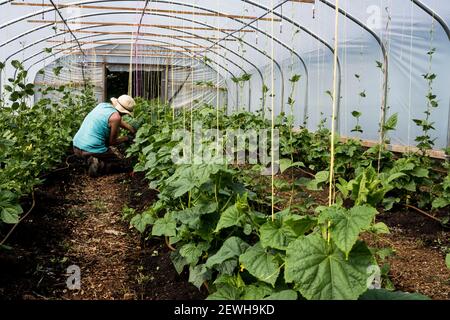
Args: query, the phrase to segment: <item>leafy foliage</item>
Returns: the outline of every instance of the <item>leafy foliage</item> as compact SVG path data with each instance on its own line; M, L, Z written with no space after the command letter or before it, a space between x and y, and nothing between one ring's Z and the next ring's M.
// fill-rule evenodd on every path
M30 97L34 95L35 90L33 84L27 83L27 72L19 61L15 60L10 63L16 70L16 78L8 80L8 84L4 85L4 89L8 94L5 100L0 100L0 190L0 221L7 223L17 223L19 218L23 211L20 205L20 198L32 191L34 187L42 181L41 174L52 169L61 162L71 144L72 138L85 115L93 107L94 101L92 89L89 85L81 94L74 94L70 88L63 87L61 91L61 100L57 102L46 98L45 95L57 89L49 87L45 88L44 98L34 104L29 103Z
M145 121L141 121L134 144L128 149L128 154L136 159L135 171L144 171L151 187L159 190L158 201L142 213L136 213L130 223L147 236L167 237L169 242L178 249L170 255L178 273L188 268L190 281L199 288L206 280L210 293L209 299L274 299L279 298L334 299L356 299L365 297L371 275L368 270L377 264L374 254L382 256L382 252L372 251L359 239L362 232L381 234L390 232L385 224L376 222L377 208L391 209L394 204L411 200L414 193L421 188L429 187L430 198L438 205L448 194L448 181L441 176L432 174L431 163L411 153L395 160L393 153L378 147L364 148L359 140L336 141L336 153L337 205L325 208L313 203L308 207L287 206L270 215L271 200L267 193L265 177L260 175L260 165L239 166L231 162L216 162L214 156L207 162L174 163L171 158L181 139L188 145L193 143L190 124L168 106L140 101L137 108ZM302 182L291 186L276 177L275 188L282 190L304 186L318 191L329 183L329 131L323 123L315 133L306 130L292 131L292 118L281 115L276 118L275 127L280 130L280 153L284 156L279 162L282 174L300 167L314 172L314 179L303 178ZM184 117L189 117L207 127L242 129L268 128L271 124L256 113L236 112L230 115L207 105L198 109L182 111ZM385 124L395 129L398 115L393 115ZM186 128L188 137L175 134L180 128ZM431 188L430 178L443 182ZM381 155L379 173L373 166ZM215 142L222 151L223 140ZM281 205L281 200L275 195L275 203ZM383 276L388 274L383 265Z
M169 242L177 248L171 256L178 273L188 267L190 281L199 288L207 280L211 291L209 299L257 299L297 298L299 293L304 298L346 298L357 299L367 288L367 268L376 262L370 251L358 238L362 231L376 229L372 222L377 210L367 205L360 205L348 210L337 205L332 213L324 211L317 217L310 215L300 215L288 209L276 212L275 219L271 220L264 190L258 189L254 167L238 168L230 163L186 163L174 164L171 160L171 152L180 140L173 133L176 129L184 126L181 117L173 117L169 106L161 106L157 112L160 122L148 116L137 132L135 143L127 152L137 159L135 170L144 171L151 187L159 190L159 199L141 215L135 214L139 222L148 216L144 227L135 221L134 225L146 235L168 237ZM241 112L227 116L220 111L220 127L225 128L263 128L269 125L257 115ZM217 111L206 106L193 111L193 121L201 121L204 127L216 125ZM323 139L327 134L325 130L314 136L305 132L296 133L296 138L316 140L323 150L327 150ZM299 159L286 158L281 162L283 171L303 165ZM290 120L279 117L277 125L286 137ZM322 185L327 182L326 165L324 171L315 175ZM311 276L319 270L324 273L318 278L320 285L313 285ZM323 230L328 230L330 235L324 237ZM316 161L302 158L309 163ZM155 104L147 108L158 108ZM310 257L315 257L313 264Z

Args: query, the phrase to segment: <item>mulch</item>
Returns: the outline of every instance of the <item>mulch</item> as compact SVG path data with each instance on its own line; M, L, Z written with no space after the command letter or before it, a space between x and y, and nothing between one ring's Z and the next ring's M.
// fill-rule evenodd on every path
M155 196L155 192L151 191L141 177L133 177L126 173L116 174L93 178L88 177L82 168L75 166L69 170L50 176L45 183L36 192L36 207L26 220L19 225L8 241L9 250L0 250L0 300L33 299L81 299L86 300L97 299L106 300L123 299L127 300L138 299L154 300L163 299L203 299L207 295L202 288L201 292L187 281L188 277L186 273L179 275L174 268L163 240L159 239L145 240L122 219L122 210L125 205L143 207L150 204ZM68 277L67 268L74 265L80 268L80 290L69 290L66 283Z

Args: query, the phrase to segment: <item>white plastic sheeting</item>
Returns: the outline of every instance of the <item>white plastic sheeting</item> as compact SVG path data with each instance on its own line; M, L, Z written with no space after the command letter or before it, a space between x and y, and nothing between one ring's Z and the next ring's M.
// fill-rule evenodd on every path
M74 91L80 91L84 85L82 74L82 62L79 62L79 59L73 59L69 56L63 57L49 64L37 74L34 81L36 94L34 95L35 102L44 97L42 91L49 87L53 87L57 91L51 91L45 95L46 98L53 99L58 99L62 94L58 89L62 87L69 87ZM98 64L92 63L85 68L85 76L94 87L94 93L97 101L103 101L103 83L104 73L102 64L96 63ZM59 69L58 73L54 72Z
M294 91L294 114L298 125L304 124L313 131L324 118L330 123L331 99L326 92L332 89L332 47L334 36L334 10L324 2L334 5L335 1L315 1L314 5L296 1L264 0L180 0L176 1L149 1L142 22L140 39L148 41L163 41L173 46L198 46L200 56L205 56L217 64L209 63L219 76L219 87L227 85L229 110L244 109L255 111L262 107L262 100L266 101L266 111L273 105L269 94L274 93L274 109L277 114L283 110L289 114L288 98L291 94L290 78L297 73L302 76ZM450 80L450 42L441 25L411 0L340 0L341 13L338 37L338 55L341 68L340 78L341 94L338 122L339 133L344 136L357 136L369 140L378 140L383 91L383 74L375 61L384 62L380 47L375 37L345 15L351 15L377 35L387 49L389 65L388 76L387 117L395 113L400 114L396 132L389 133L393 144L415 145L415 138L421 131L411 120L424 117L428 87L422 75L429 72L437 74L432 90L439 100L439 107L430 115L436 129L433 133L437 149L449 146L450 97L448 87ZM0 20L0 61L15 59L25 60L31 77L53 60L65 56L64 52L45 53L45 48L61 45L61 41L74 41L73 37L48 1L27 0L23 1L1 1ZM137 26L146 1L64 1L54 1L84 50L101 45L93 42L117 38L116 43L132 43L136 41ZM197 95L205 96L201 88L191 86L198 76L187 78L186 85L175 99L179 105L187 105ZM448 26L450 22L450 2L443 0L419 0L441 17ZM356 123L351 114L354 109L362 113L360 123L364 131L361 135L350 132ZM251 80L236 85L231 79L246 73L251 74ZM2 72L2 84L13 72L9 66ZM437 48L430 64L427 53L430 48ZM218 76L211 73L208 81L216 82ZM263 100L263 85L270 89ZM276 7L272 22L270 10L272 5ZM71 2L72 7L60 7ZM31 7L22 3L35 3ZM181 72L177 77L183 79Z
M102 45L86 52L85 58L75 50L59 49L65 50L66 55L49 64L40 72L36 76L34 81L37 89L49 86L57 88L62 85L68 85L74 90L78 90L83 87L83 65L85 79L94 86L94 91L98 101L106 101L105 92L105 67L112 71L160 71L162 75L160 84L146 82L147 87L159 85L161 87L160 98L170 103L174 108L189 107L206 103L222 107L227 105L227 89L224 79L218 75L216 70L202 60L178 53L170 53L164 48L152 46L140 46L132 48L128 45ZM141 84L147 80L142 75L131 82ZM42 95L39 91L35 96L35 100L40 99ZM59 92L55 92L47 98L57 97ZM131 50L136 50L135 54L130 59Z

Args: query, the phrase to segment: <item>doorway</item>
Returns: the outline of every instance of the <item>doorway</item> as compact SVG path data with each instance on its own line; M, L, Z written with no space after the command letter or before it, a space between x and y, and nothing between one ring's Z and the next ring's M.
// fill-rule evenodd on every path
M161 71L134 70L132 73L132 97L141 97L148 100L159 99L161 98L163 72ZM106 101L109 101L113 97L119 97L120 95L127 94L128 92L129 79L130 75L129 71L127 70L128 66L122 65L107 65L105 72L105 93Z

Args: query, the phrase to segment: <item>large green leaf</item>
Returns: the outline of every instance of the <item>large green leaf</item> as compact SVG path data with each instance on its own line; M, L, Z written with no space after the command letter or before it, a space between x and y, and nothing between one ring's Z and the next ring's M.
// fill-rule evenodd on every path
M289 290L285 290L277 292L274 293L263 299L266 300L296 300L298 299L298 295L296 291L287 289Z
M290 159L284 158L279 160L280 169L281 173L283 173L288 169L295 166L299 166L304 167L304 163L302 162L294 162Z
M294 240L298 236L291 227L278 219L276 220L267 222L260 227L260 237L261 243L264 248L269 247L282 250L285 250L290 241Z
M221 264L225 261L233 258L238 257L250 246L241 239L237 237L231 237L226 240L216 254L210 256L206 262L206 266L210 268L217 264Z
M325 209L321 214L321 219L325 218L327 220L331 221L331 226L330 230L332 239L335 243L347 256L356 242L361 231L369 227L373 219L377 212L375 208L368 206L356 206L348 210L341 208L337 208L333 207Z
M204 251L205 251L209 248L209 244L205 242L195 243L191 242L186 244L181 247L179 251L180 255L186 259L187 263L193 265L197 264L198 261L202 255Z
M371 289L366 291L363 295L360 296L359 300L432 300L428 297L417 293L410 293L398 291L394 292L383 289Z
M224 274L219 276L213 283L218 287L224 285L230 285L237 288L241 288L245 287L245 283L242 279L239 273L236 275L230 275Z
M379 222L371 226L371 227L367 230L376 234L389 234L390 232L389 228L386 224L382 222Z
M321 171L317 173L316 172L315 178L307 183L306 187L308 190L315 191L321 190L320 186L319 188L319 184L321 184L327 182L329 178L329 171Z
M16 204L11 204L0 209L1 209L0 219L5 223L11 224L15 224L18 223L19 219L19 215L23 213L23 211L20 205Z
M170 255L172 262L178 274L181 274L185 266L188 265L187 259L180 255L179 249L171 252Z
M211 275L212 273L209 269L208 270L204 264L200 264L202 265L190 266L189 271L189 282L190 282L195 285L199 290L201 286L202 286L204 282L211 279Z
M233 286L229 285L223 285L219 287L217 291L207 297L206 300L239 300L241 292L242 291Z
M23 212L22 207L18 203L18 196L10 191L0 190L0 221L4 221L2 222L12 224L18 223L19 217Z
M245 253L240 256L239 260L240 262L248 272L260 280L268 283L274 286L280 272L279 266L277 261L273 255L269 253L262 247L260 242L259 242L253 246L247 249Z
M421 178L425 178L428 177L429 173L429 170L425 168L420 167L416 167L411 173L412 177L413 176Z
M203 164L197 165L185 165L178 167L174 174L167 180L167 194L175 198L179 197L183 195L194 188L198 188L210 180L211 175L215 174L220 171L228 171L224 166L212 164Z
M153 226L152 231L152 235L155 236L167 236L169 237L176 236L176 223L170 218L166 216L163 218L161 218L157 220Z
M390 130L394 130L396 128L398 120L398 113L396 113L387 119L383 127L385 128L383 129L388 131Z
M268 296L273 293L273 288L272 288L268 285L264 283L255 283L257 284L253 284L246 286L245 286L243 294L240 299L247 300L260 300Z
M131 219L130 224L131 225L137 229L140 233L143 233L146 229L147 226L153 224L156 220L155 216L152 211L148 210L150 211L146 211L141 214L137 214Z
M358 242L353 248L347 260L342 252L332 241L329 245L319 234L314 233L304 237L302 237L293 242L288 246L287 251L285 270L285 279L287 283L294 282L297 288L306 299L357 299L361 294L367 290L368 267L376 263L372 255L366 245L362 242Z
M315 227L317 223L317 219L313 217L309 216L290 215L292 216L289 216L283 217L283 223L287 226L291 227L297 236L303 235Z
M227 228L233 226L240 226L241 222L244 217L244 215L240 212L236 206L237 205L233 205L229 207L221 214L221 215L218 223L216 227L215 232L219 232L222 229Z
M181 211L177 211L172 213L172 218L184 224L188 224L190 228L194 229L198 229L200 225L200 219L202 215L211 213L217 210L217 203L215 202L205 204L201 204Z
M450 205L450 198L444 197L440 197L435 199L434 199L432 203L432 207L436 209L444 208L445 207L449 205Z
M237 257L225 261L220 264L216 265L215 266L216 271L217 270L219 274L225 274L230 275L234 274L234 273L238 266L238 259Z

